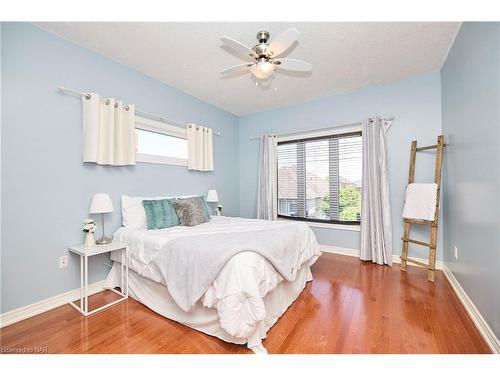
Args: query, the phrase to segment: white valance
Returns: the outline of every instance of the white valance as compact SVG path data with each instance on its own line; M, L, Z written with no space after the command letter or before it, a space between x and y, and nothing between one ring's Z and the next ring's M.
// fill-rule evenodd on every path
M212 129L194 124L189 124L187 127L188 159L188 169L200 171L213 171L214 167L213 156L213 133Z
M103 165L136 165L136 160L135 111L133 104L123 105L123 103L112 98L102 98L97 94L92 93L82 96L83 108L84 144L84 149L83 162L92 162Z

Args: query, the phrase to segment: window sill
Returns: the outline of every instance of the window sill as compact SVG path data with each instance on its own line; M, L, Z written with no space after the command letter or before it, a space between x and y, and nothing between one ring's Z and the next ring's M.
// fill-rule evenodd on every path
M147 163L161 164L168 165L186 166L188 165L188 161L187 159L183 159L171 157L159 156L155 155L141 154L137 153L136 156L136 162Z
M335 224L331 223L324 223L307 221L288 219L279 219L277 220L291 221L300 222L304 223L313 228L321 228L339 230L351 231L360 232L360 225Z

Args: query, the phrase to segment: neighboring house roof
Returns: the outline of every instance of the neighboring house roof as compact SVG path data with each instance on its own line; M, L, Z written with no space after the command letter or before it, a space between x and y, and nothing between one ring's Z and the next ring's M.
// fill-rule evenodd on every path
M278 198L295 199L297 198L297 175L296 168L291 166L283 166L278 169ZM321 198L329 193L329 183L327 179L320 177L313 173L306 171L306 199L312 199ZM343 186L352 184L357 185L356 181L350 181L340 177L340 185Z

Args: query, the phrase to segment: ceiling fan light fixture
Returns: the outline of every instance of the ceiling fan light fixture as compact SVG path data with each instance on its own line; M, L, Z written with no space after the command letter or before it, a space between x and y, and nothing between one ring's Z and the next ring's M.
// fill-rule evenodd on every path
M265 79L269 77L273 74L274 70L274 65L271 63L265 60L261 60L255 65L251 68L251 71L254 76L259 79Z
M272 77L276 67L279 66L278 72L285 70L299 72L311 72L313 66L309 63L301 60L280 57L296 43L299 33L296 29L291 28L279 35L270 43L268 43L269 37L269 32L265 31L258 31L257 36L258 44L251 48L236 40L226 36L221 37L221 41L232 50L238 53L239 56L248 62L240 64L224 69L220 73L226 75L231 72L249 72L258 80L267 81Z

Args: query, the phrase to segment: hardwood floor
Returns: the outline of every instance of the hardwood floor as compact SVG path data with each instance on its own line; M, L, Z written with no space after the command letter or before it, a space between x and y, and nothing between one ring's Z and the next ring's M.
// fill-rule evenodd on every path
M405 274L400 272L399 265L389 268L362 262L355 258L324 253L313 267L314 280L270 330L264 344L270 353L486 353L490 352L442 273L437 271L435 284L427 282L427 273L422 269L410 266ZM158 315L134 300L130 299L85 319L68 304L4 328L0 330L2 352L33 348L50 353L250 353L245 347L227 343L189 328ZM91 304L102 303L118 297L113 293L108 291L92 296Z

